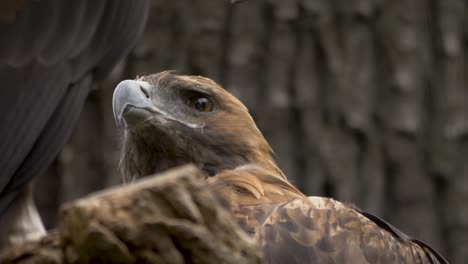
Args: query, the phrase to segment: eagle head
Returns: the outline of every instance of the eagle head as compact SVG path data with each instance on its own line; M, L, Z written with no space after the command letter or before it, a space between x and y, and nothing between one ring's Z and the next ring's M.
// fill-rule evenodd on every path
M193 163L205 172L207 176L212 176L223 170L231 169L249 163L267 163L276 164L272 160L272 150L255 124L246 107L236 98L210 79L198 76L188 76L178 75L169 71L142 77L135 80L124 80L116 87L113 98L113 110L117 124L125 128L120 168L125 178L129 179L148 175L188 163Z

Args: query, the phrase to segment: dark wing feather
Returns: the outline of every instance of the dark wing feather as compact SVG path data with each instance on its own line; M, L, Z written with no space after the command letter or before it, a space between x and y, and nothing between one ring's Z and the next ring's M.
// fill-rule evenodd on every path
M448 263L426 245L421 245L395 229L391 231L350 207L331 199L316 197L309 197L309 199L297 199L278 205L265 204L253 206L246 206L241 209L245 219L250 219L250 223L254 228L254 238L261 244L267 263ZM259 211L270 212L257 219L255 215L262 215Z
M142 31L147 15L148 0L135 0L131 1L121 0L77 0L71 1L43 0L26 2L25 6L15 7L16 16L6 22L0 22L0 154L0 165L2 172L0 179L0 216L14 197L14 193L34 176L44 171L64 144L82 107L93 80L104 78L116 62L127 54Z
M362 214L380 227L393 234L393 236L398 238L406 243L412 242L419 245L426 253L427 257L432 259L433 263L449 263L446 259L434 249L428 245L421 241L410 237L405 234L384 220L372 214L362 211L358 211Z
M103 40L104 44L107 48L106 52L103 52L98 63L98 66L95 71L96 78L101 79L107 75L111 71L113 67L122 57L115 54L127 54L137 41L137 36L143 32L144 27L148 14L149 9L147 6L146 1L141 1L141 4L137 5L136 6L135 1L120 1L114 20L112 21L108 32L107 33L107 38ZM128 12L128 10L133 10L133 12ZM127 19L120 19L124 17ZM115 36L119 36L116 39Z
M70 91L60 102L51 118L43 130L44 132L40 135L31 151L27 155L23 162L14 176L18 176L6 184L4 195L0 200L0 209L7 208L10 204L21 191L23 186L33 177L37 174L37 169L38 165L47 164L51 163L62 146L65 144L72 127L79 115L80 111L74 109L81 109L87 94L89 85L91 85L91 79L87 78L81 82L70 87ZM51 152L56 150L56 154ZM44 168L42 165L40 168Z

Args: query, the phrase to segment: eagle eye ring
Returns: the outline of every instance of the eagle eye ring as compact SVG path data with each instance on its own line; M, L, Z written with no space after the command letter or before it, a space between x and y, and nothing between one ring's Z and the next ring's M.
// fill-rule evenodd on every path
M205 97L199 96L194 96L190 98L190 107L200 112L209 112L213 111L213 102L209 99Z

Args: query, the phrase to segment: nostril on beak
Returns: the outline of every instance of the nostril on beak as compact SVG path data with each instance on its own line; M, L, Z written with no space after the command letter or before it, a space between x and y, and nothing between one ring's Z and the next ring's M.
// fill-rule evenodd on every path
M140 89L144 96L149 99L150 98L149 94L149 90L146 88L140 85Z

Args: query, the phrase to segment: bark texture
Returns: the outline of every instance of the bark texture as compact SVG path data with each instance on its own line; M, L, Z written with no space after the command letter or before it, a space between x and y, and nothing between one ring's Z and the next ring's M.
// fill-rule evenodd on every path
M188 74L201 74L216 80L236 95L247 105L259 126L277 153L279 162L290 179L308 195L324 195L350 202L387 220L407 233L432 245L454 263L468 262L468 170L468 85L467 22L468 2L463 0L354 0L253 0L231 5L225 0L154 0L146 32L130 57L113 76L115 80L171 69ZM92 95L76 132L49 175L45 189L51 184L60 192L56 201L116 182L113 172L117 146L112 122L110 97L114 85L105 85ZM61 184L50 175L62 175Z
M68 204L62 208L60 228L40 241L27 244L10 250L0 254L0 263L233 263L262 263L261 251L254 241L238 226L233 217L218 201L216 193L206 187L206 183L200 172L194 166L185 166L129 185L108 190Z

